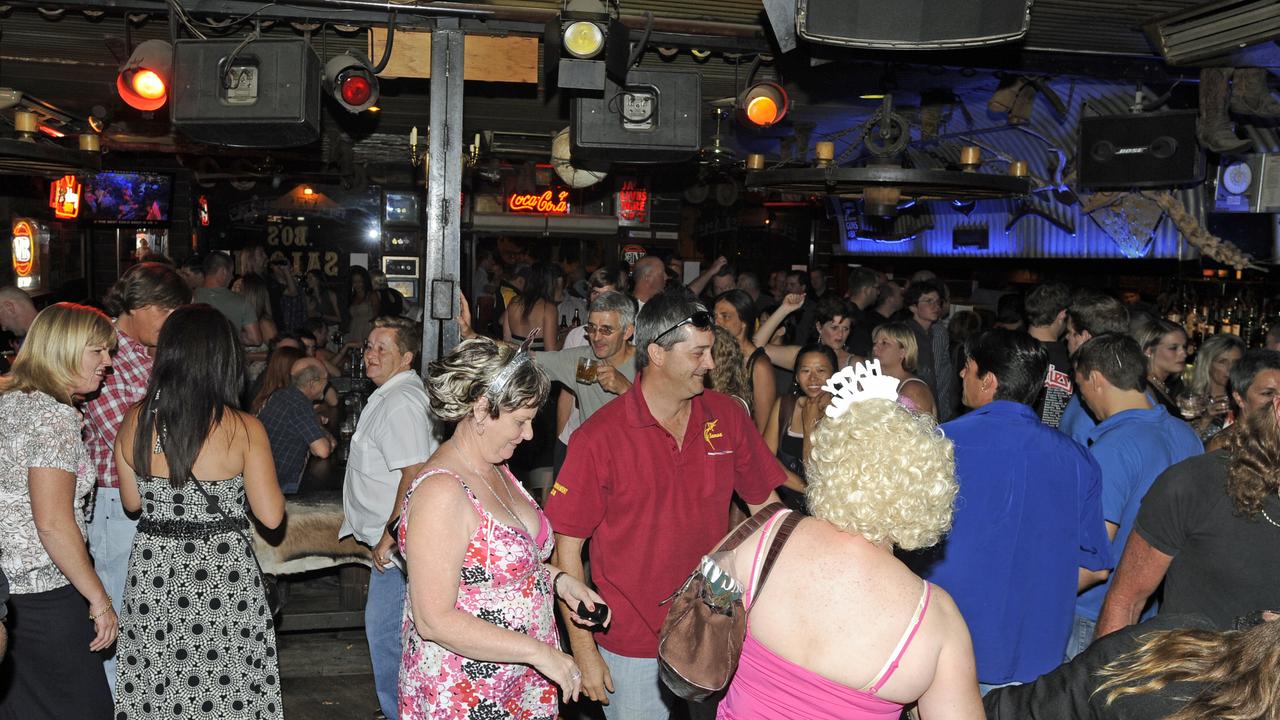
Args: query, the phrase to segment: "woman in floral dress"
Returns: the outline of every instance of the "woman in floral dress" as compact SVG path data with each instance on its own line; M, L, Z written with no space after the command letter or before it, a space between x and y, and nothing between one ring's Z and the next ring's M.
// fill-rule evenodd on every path
M519 443L532 437L532 421L548 392L549 380L525 353L480 338L465 342L430 367L428 391L434 415L457 426L453 435L427 462L405 497L396 538L408 565L409 601L405 607L399 710L400 720L554 720L558 713L557 686L564 701L578 698L582 676L571 656L559 651L552 601L556 596L575 609L580 601L593 611L601 597L579 581L546 563L553 546L551 527L538 506L503 465ZM575 614L572 621L592 625Z

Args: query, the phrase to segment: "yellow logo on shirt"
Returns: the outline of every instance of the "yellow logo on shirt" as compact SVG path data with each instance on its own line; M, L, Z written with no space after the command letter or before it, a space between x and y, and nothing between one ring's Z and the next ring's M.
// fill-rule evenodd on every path
M567 495L568 491L568 488L558 482L555 482L550 492L550 496L554 496L558 494L562 494Z
M717 449L712 441L723 437L723 433L715 431L719 421L720 420L716 419L705 422L703 436L710 449L714 451Z

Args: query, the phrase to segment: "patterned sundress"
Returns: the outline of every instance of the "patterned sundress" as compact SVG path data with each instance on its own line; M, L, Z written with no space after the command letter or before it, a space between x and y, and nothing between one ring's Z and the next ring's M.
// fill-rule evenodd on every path
M397 541L403 555L408 556L405 540L410 517L408 510L412 494L422 480L436 474L449 474L460 483L481 520L467 547L460 574L457 608L489 623L533 637L553 646L559 646L550 576L543 563L550 557L554 542L547 519L530 496L504 466L503 475L538 512L540 545L523 531L498 521L486 510L460 476L442 468L430 468L415 479L404 500ZM411 602L406 602L402 627L403 654L399 690L399 717L403 720L555 720L558 712L557 687L530 666L470 660L420 637L415 630Z

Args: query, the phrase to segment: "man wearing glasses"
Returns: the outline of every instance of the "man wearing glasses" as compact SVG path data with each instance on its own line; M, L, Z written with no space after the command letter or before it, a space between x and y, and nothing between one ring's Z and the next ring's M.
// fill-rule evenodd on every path
M934 336L946 330L939 323L942 312L942 288L933 279L914 282L906 291L904 303L911 313L911 319L907 324L916 337L918 350L916 373L931 389L937 401L939 421L947 421L954 413L954 396L952 391L957 374L947 353L935 351L935 347L946 347L946 342L935 345Z
M352 438L343 489L344 520L338 537L353 535L359 542L373 548L373 571L370 578L364 620L374 673L375 687L383 714L393 720L397 717L398 683L401 654L400 634L406 588L405 576L392 560L393 539L387 527L396 518L409 485L438 445L429 417L428 402L423 383L413 366L422 349L421 326L404 318L376 318L364 349L366 375L377 387L368 400Z
M786 477L741 405L727 396L704 389L704 376L714 368L712 318L684 287L652 297L635 321L637 382L616 400L599 409L573 434L565 464L544 508L555 530L557 565L573 576L583 579L582 548L589 537L592 580L613 612L610 631L597 637L569 622L568 632L572 651L583 674L583 689L591 699L602 702L607 720L666 718L673 698L660 684L656 662L658 638L668 607L661 604L726 533L730 502L735 491L754 510L778 499L774 490Z

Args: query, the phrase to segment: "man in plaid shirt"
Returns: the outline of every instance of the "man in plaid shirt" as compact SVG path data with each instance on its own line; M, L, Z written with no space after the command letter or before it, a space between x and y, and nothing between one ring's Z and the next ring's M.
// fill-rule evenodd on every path
M148 262L133 266L113 286L104 299L107 312L114 317L119 339L112 369L99 392L85 406L85 438L89 455L95 466L98 486L94 512L88 530L90 549L98 573L115 607L122 607L122 595L136 522L126 515L120 502L113 444L126 411L144 396L151 374L154 350L162 325L174 309L191 301L191 291L178 273L166 264ZM109 685L114 693L115 659L111 654L104 662Z

